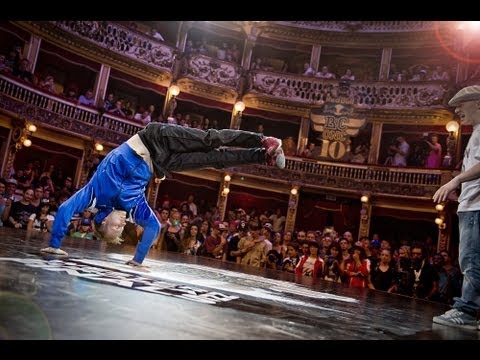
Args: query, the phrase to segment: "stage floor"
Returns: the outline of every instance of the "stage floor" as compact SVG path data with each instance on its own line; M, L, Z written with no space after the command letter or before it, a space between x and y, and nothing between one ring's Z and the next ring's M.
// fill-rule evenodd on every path
M0 339L232 339L236 340L257 339L293 339L303 340L320 339L333 340L358 339L378 340L389 339L449 339L480 340L480 331L466 331L432 324L432 317L444 312L448 307L441 305L376 291L350 288L324 281L316 283L296 280L294 275L268 270L258 270L208 259L151 251L144 264L151 267L146 271L140 271L123 264L133 256L134 248L130 246L111 246L99 241L67 238L61 247L70 254L66 257L40 254L39 249L48 245L48 240L39 238L27 239L25 231L0 228Z

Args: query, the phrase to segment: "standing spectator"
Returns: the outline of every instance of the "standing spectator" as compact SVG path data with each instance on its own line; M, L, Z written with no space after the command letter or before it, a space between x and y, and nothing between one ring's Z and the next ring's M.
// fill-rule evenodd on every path
M319 245L316 241L308 241L309 250L309 254L304 254L300 259L300 261L297 266L295 272L297 275L301 275L309 277L318 278L323 278L324 270L324 262L322 258L318 255Z
M442 147L440 143L438 141L438 136L432 133L431 137L431 141L425 140L424 141L429 145L430 151L426 159L425 164L425 168L429 168L436 169L440 168L441 164L442 156Z
M398 136L396 139L396 143L390 146L390 151L392 151L394 155L393 154L392 162L391 166L407 166L407 158L409 154L410 147L403 136Z

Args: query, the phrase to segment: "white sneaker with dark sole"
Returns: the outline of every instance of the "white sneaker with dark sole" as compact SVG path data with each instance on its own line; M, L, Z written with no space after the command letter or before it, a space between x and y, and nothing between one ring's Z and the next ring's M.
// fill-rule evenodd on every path
M477 322L476 318L459 310L454 308L444 313L446 314L433 317L433 322L437 324L469 330L477 330L480 326Z

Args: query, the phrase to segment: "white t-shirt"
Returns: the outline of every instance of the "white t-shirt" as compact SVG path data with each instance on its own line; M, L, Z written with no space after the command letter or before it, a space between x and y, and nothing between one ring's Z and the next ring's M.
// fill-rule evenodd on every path
M33 229L37 231L42 231L46 226L45 224L41 224L43 223L38 219L37 218L35 213L34 213L30 215L29 220L33 220ZM46 216L46 220L45 223L49 221L54 221L55 217L49 214Z
M458 212L475 211L480 210L480 178L462 183L461 193L458 200L459 201ZM469 140L464 154L462 168L462 172L465 172L480 162L480 125L476 125Z

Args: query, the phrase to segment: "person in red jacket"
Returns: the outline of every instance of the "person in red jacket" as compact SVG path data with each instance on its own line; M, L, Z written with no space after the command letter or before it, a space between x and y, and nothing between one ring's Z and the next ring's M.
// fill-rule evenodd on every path
M324 261L318 256L319 244L315 241L308 242L309 248L309 255L303 255L300 259L295 271L297 275L301 275L316 278L322 278L324 273Z

